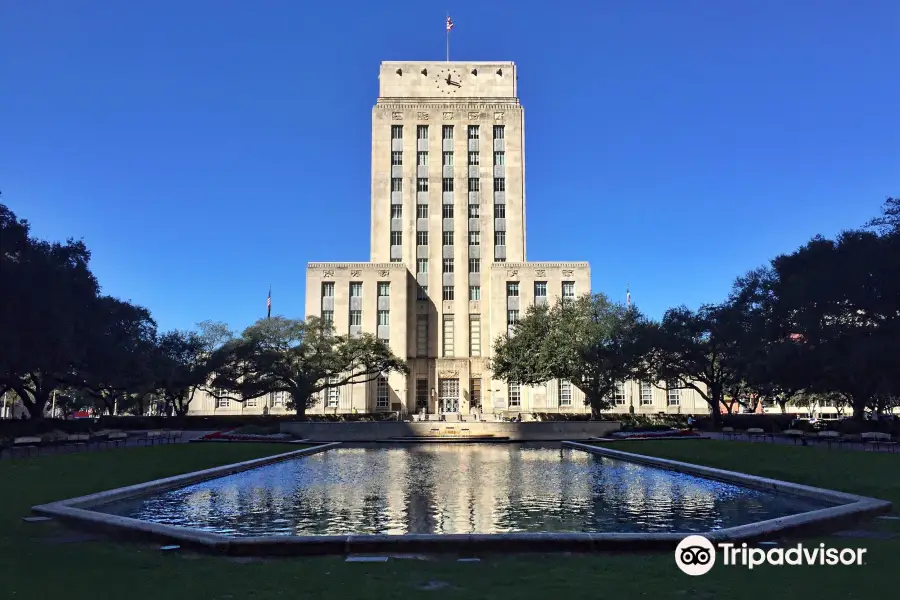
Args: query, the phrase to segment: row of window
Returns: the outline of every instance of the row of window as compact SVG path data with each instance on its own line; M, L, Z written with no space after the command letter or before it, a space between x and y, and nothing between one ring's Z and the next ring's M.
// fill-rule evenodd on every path
M442 167L451 167L455 166L454 151L442 151ZM467 151L467 166L480 166L480 151ZM416 156L416 166L429 166L429 151L417 151ZM505 151L498 150L492 152L493 160L493 166L505 166ZM403 151L391 151L391 166L403 166ZM481 191L479 190L469 190L472 191Z
M335 282L322 282L322 298L335 297ZM350 282L349 287L350 293L350 297L362 297L363 287L363 282ZM390 282L378 282L377 287L377 297L390 297Z
M467 132L468 139L473 140L480 139L480 125L467 125ZM420 140L427 140L429 137L429 125L418 125L416 129L416 138ZM505 138L505 125L493 125L493 139L498 140ZM442 125L442 139L454 139L454 133L455 127L452 125ZM391 139L403 139L403 125L391 125Z
M416 180L416 192L429 192L429 178L425 177L418 177ZM493 192L506 192L505 177L493 177ZM468 178L468 192L482 192L480 184L481 178ZM399 177L391 177L391 192L403 192L403 179ZM454 192L454 178L446 177L442 179L442 192Z
M562 297L565 299L574 299L575 295L575 284L571 281L562 281ZM535 298L547 297L547 281L536 281L534 284L534 294ZM506 291L507 298L519 297L520 293L520 282L507 282Z
M648 382L639 382L639 392L638 403L645 406L653 404L652 384ZM667 406L676 406L680 404L681 397L680 392L680 388L674 387L666 387ZM624 384L618 384L613 395L613 400L616 405L625 405L626 403Z

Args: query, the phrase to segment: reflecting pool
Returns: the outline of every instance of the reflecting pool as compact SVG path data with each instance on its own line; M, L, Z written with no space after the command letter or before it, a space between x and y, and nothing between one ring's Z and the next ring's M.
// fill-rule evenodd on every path
M823 508L829 505L608 458L554 445L500 444L423 444L395 446L342 447L153 495L99 507L94 510L159 523L188 527L234 536L438 533L442 534L520 532L703 532Z

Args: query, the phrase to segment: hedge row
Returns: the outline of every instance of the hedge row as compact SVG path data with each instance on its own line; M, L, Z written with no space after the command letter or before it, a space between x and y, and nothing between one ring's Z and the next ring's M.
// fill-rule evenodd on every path
M821 430L837 431L843 434L857 434L867 432L882 432L900 435L900 421L896 420L890 421L856 421L848 418L832 421L820 421L818 427L814 426L807 420L797 420L794 415L786 414L734 414L721 416L721 426L734 428L736 430L745 430L749 428L759 428L770 433L778 433L790 429L806 431ZM699 417L696 422L697 429L712 430L710 417Z
M43 434L53 431L62 431L68 433L86 433L103 429L138 430L176 429L187 430L222 430L251 425L263 427L276 427L283 422L296 421L296 415L218 415L210 416L165 417L105 416L94 419L65 420L61 419L44 419L39 421L21 420L0 420L0 437L12 437ZM375 413L369 414L326 415L306 415L306 420L315 422L368 421L395 420L396 413Z

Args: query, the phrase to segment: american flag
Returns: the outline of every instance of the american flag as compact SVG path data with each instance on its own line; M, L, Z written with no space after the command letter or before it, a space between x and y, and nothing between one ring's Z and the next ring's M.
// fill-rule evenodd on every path
M270 288L267 300L267 317L268 319L271 315L271 306L272 302L271 295L271 285Z
M447 33L451 31L454 25L450 16L448 15L446 19L446 27Z

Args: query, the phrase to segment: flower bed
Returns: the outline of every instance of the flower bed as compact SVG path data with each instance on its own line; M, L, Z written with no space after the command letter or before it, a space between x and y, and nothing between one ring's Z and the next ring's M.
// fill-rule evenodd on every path
M258 441L262 442L271 441L281 441L295 439L292 435L284 433L262 434L254 434L236 433L232 430L228 431L221 431L208 434L199 439L206 440L241 441Z
M699 433L688 429L671 429L667 430L631 431L621 431L613 432L609 437L617 439L651 439L681 437L694 437L699 436Z

